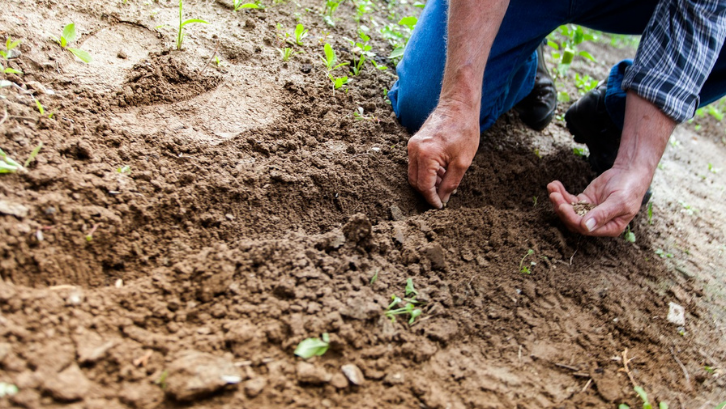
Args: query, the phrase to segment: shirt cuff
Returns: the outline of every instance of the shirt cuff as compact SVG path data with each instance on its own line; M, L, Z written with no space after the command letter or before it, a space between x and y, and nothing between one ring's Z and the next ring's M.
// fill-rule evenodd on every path
M641 97L652 103L665 114L676 122L681 123L693 117L699 104L699 95L691 89L684 87L682 82L659 69L640 66L636 63L626 69L621 88L626 91L631 90Z

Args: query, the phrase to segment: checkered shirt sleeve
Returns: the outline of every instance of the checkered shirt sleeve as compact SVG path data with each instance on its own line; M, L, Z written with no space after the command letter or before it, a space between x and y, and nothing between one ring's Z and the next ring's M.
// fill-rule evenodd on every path
M630 89L643 98L653 103L667 115L679 123L689 119L693 116L699 104L699 94L718 57L726 36L726 0L662 0L658 4L642 37L633 65L626 70L622 85L623 90Z

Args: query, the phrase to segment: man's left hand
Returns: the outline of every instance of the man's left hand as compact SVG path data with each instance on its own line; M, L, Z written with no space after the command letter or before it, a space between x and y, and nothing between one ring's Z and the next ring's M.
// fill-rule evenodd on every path
M554 206L556 213L569 229L584 235L616 237L621 234L640 209L642 200L650 184L653 174L647 169L625 169L613 167L602 174L591 182L584 192L576 196L569 193L559 181L552 182L548 185L549 197ZM578 202L585 202L596 206L582 217L575 212L572 204Z

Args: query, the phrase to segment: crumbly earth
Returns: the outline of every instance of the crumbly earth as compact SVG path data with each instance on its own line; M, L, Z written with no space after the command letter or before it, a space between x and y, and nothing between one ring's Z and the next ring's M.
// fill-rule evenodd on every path
M225 1L185 1L185 18L202 18L212 23L187 25L184 51L173 51L178 10L176 2L5 0L0 18L0 38L22 39L21 56L8 63L26 74L3 76L18 85L1 89L0 148L22 161L41 140L44 147L26 174L0 175L0 382L15 384L20 393L0 398L0 406L95 408L255 407L564 408L639 406L629 375L648 392L651 401L667 401L671 408L711 408L726 399L726 299L723 192L725 188L723 127L714 121L679 127L654 182L652 217L644 209L633 223L636 244L617 238L587 238L566 231L547 201L546 184L556 178L578 193L592 176L585 161L572 153L572 140L559 119L541 134L527 130L513 114L506 115L482 137L480 151L447 210L432 210L406 184L406 131L398 125L383 92L395 81L395 72L367 69L343 90L334 91L319 58L324 36L344 62L353 59L344 36L355 37L354 6L341 5L335 28L322 23L320 2L288 2L232 13ZM383 315L393 294L403 297L407 278L413 278L423 313L412 326L403 315L393 322ZM95 58L86 66L48 39L73 20L80 31L78 45ZM299 19L311 33L288 62L280 61L276 24L291 32ZM292 354L300 340L329 333L330 350L305 362ZM634 50L597 45L601 63L574 67L602 79L609 63ZM666 320L670 301L686 307L686 326L680 328ZM387 24L388 5L381 3L368 26ZM373 51L384 58L391 48L376 34ZM53 118L41 117L32 98L37 98ZM404 15L418 12L412 6L390 5ZM205 66L216 48L222 64ZM530 273L518 269L529 249Z

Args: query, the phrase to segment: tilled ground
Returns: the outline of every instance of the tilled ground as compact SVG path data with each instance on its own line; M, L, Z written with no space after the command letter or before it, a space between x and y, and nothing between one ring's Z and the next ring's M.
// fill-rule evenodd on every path
M340 6L338 26L329 28L307 2L270 5L268 9L234 13L222 2L188 1L184 17L204 18L213 24L188 26L185 51L172 51L174 30L157 25L174 22L178 12L174 2L120 4L88 0L69 6L50 1L6 1L0 20L0 36L22 39L21 56L9 63L26 74L5 76L17 85L0 90L8 116L0 126L0 145L12 158L23 159L42 140L43 149L26 174L2 175L0 229L5 240L0 244L0 381L17 385L20 393L0 399L0 405L140 408L193 406L204 407L613 407L624 402L637 407L632 382L645 387L652 400L667 400L672 408L712 407L725 399L723 305L702 282L654 255L655 246L680 223L657 213L652 227L644 214L636 220L637 245L618 239L593 239L571 234L560 224L547 201L546 183L559 178L571 190L583 189L591 176L586 162L573 154L562 125L553 125L537 140L510 114L483 136L480 152L448 210L431 211L406 184L406 142L409 135L398 125L383 95L394 80L393 72L367 68L345 91L333 91L320 60L322 36L334 46L343 62L352 58L343 36L355 37L351 5ZM383 315L393 295L403 296L407 278L413 278L423 313L412 326L403 316L393 322ZM283 63L277 50L277 22L291 32L298 17L312 31L300 53ZM94 55L94 62L85 66L47 39L72 20L82 30L79 46ZM329 333L331 347L325 355L305 361L292 355L299 341ZM666 321L669 301L687 307L687 325L681 329ZM713 221L703 227L711 242L724 240ZM382 57L391 51L383 41L374 38L375 50ZM40 117L32 98L37 98L53 118ZM216 49L223 63L204 66ZM372 18L385 23L384 6Z

